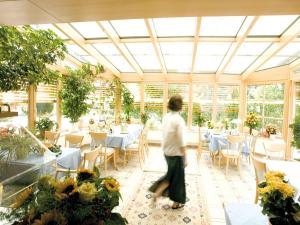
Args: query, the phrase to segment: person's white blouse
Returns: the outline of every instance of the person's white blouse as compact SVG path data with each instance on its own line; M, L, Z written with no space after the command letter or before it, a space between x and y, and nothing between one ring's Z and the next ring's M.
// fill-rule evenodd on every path
M182 156L183 154L181 153L180 148L185 146L184 136L183 132L185 128L185 122L183 118L179 115L179 112L168 112L164 117L162 121L162 148L166 156Z

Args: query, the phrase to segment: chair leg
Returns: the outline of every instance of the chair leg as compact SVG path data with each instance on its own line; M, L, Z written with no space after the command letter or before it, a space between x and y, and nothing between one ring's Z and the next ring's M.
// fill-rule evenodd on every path
M219 169L221 166L221 153L219 153Z
M142 149L138 150L139 163L141 168L142 170L143 168L142 159L141 150Z
M105 155L104 158L104 169L106 172L107 168L107 155Z
M259 203L258 202L258 191L256 186L256 191L255 200L255 204Z
M237 165L239 173L239 175L241 175L240 168L240 158L237 158Z
M226 177L228 173L229 159L229 158L227 158L226 161Z
M118 170L117 168L116 161L116 151L114 151L113 156L113 164L115 169Z
M128 151L125 150L123 151L124 153L123 165L125 168L126 164L126 152Z

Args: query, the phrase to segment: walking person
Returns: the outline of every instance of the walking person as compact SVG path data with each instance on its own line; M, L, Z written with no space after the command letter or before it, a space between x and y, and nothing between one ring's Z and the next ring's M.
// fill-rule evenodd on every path
M183 100L180 95L176 95L171 97L168 103L168 109L171 111L165 115L162 121L162 132L163 136L162 143L162 148L164 153L168 168L167 173L152 185L149 189L149 191L153 192L153 203L156 203L157 199L161 196L169 197L173 202L172 209L177 209L183 207L186 201L185 174L184 169L186 166L186 151L185 144L183 136L185 125L185 121L180 115L180 111L182 110Z

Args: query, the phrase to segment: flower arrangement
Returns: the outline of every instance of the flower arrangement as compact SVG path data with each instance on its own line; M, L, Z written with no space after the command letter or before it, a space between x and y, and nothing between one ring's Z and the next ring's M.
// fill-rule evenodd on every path
M70 177L66 177L62 180L55 181L53 177L49 175L41 177L36 186L28 188L18 195L11 207L7 212L0 213L0 219L6 219L16 225L48 225L52 224L63 225L114 225L112 224L124 225L128 224L127 220L118 213L113 213L112 210L119 205L120 193L119 191L120 187L119 183L112 177L99 178L99 174L98 170L93 171L85 169L80 169L77 174L77 178Z
M277 134L277 130L276 126L272 125L273 124L270 124L266 125L266 131L268 135L268 136Z
M147 112L143 112L145 113L141 113L140 118L141 116L141 121L143 125L147 125L146 124L149 119L149 116Z
M51 152L56 154L57 156L61 154L62 154L61 145L53 144L54 145L50 145L48 148Z
M207 123L207 119L205 115L199 110L199 112L197 112L194 118L194 123L196 123L198 127L202 127L205 123L206 121Z
M41 138L44 138L45 134L45 131L51 131L56 125L57 127L57 123L52 120L51 119L47 117L42 117L44 118L40 118L36 123L35 126L38 131L39 131L39 136L40 134Z
M91 125L95 124L95 122L93 118L92 118L90 119L89 120L89 124Z
M294 198L295 189L290 185L288 183L285 179L285 174L280 172L273 171L269 171L264 175L266 180L258 185L258 190L260 197L261 201L261 205L263 208L262 213L268 216L272 225L300 225L300 205L294 201L293 196Z
M252 130L256 128L257 126L258 128L259 122L258 118L256 114L257 113L251 112L247 115L245 123L245 125L249 127L250 129L250 134L252 134Z

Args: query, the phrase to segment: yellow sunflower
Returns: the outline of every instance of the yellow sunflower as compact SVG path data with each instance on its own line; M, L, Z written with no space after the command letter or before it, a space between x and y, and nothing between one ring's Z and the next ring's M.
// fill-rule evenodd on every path
M93 178L97 177L96 176L96 173L93 171L88 169L82 168L80 170L79 168L77 175L77 179L83 181L83 180L87 180Z
M11 206L14 208L18 208L22 206L26 201L27 200L33 196L33 190L30 186L30 188L28 188L22 192L17 196L13 205Z
M52 188L56 186L56 182L54 178L53 177L49 175L45 175L45 176L40 177L38 183L38 185L39 189L43 189Z
M41 219L36 219L32 225L50 225L54 224L59 225L67 225L67 221L65 217L60 213L56 211L50 211L43 214L42 213Z
M87 182L88 183L83 183L78 189L79 197L82 201L86 202L90 202L91 201L95 198L97 191L96 186L95 188L95 184Z
M103 183L105 188L109 191L112 192L118 192L120 189L120 185L118 181L113 178L107 178L105 179L104 179Z
M71 195L76 192L77 192L77 185L76 181L72 178L71 177L67 177L64 181L60 182L57 182L55 186L56 191L54 195L55 195L56 200L62 200L66 198L70 195Z

